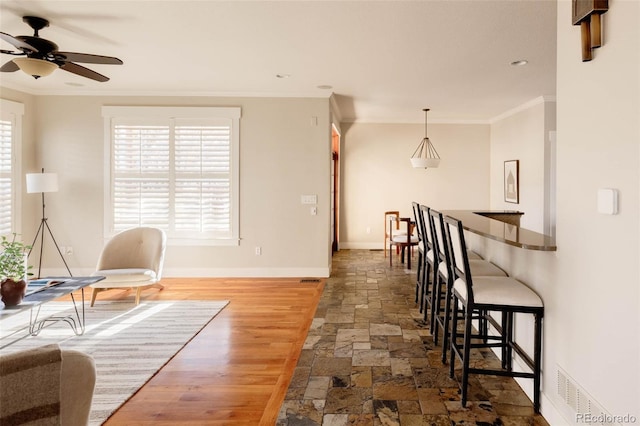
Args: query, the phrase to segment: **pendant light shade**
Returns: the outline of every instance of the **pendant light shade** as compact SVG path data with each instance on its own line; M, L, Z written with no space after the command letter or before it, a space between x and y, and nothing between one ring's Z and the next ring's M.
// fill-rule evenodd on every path
M411 163L414 168L438 168L440 161L440 157L435 148L429 139L427 133L427 113L430 109L423 109L425 112L425 136L416 149L410 159Z

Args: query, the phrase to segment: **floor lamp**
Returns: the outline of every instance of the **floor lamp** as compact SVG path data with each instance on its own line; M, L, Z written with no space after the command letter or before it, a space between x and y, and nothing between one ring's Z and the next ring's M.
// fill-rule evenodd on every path
M45 214L45 192L58 192L58 177L56 173L44 173L44 167L41 173L30 173L26 175L26 179L27 193L41 193L42 199L42 218L34 239L28 254L29 257L32 251L39 236L40 236L40 251L38 267L38 274L37 278L40 278L42 260L44 243L45 229L47 230L70 276L72 276L71 272L58 245L48 224Z

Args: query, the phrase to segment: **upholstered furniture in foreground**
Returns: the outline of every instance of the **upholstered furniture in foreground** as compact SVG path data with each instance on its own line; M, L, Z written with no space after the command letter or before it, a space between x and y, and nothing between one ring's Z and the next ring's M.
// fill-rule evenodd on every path
M166 243L166 235L161 229L149 227L137 227L117 233L104 247L93 276L105 276L104 280L92 285L91 307L95 304L96 297L99 292L111 289L136 289L135 304L139 303L142 290L151 287L164 288L159 283L162 273Z
M95 365L92 357L79 351L62 349L57 344L53 344L0 356L0 424L13 425L30 424L34 425L57 424L64 426L87 426L96 379Z

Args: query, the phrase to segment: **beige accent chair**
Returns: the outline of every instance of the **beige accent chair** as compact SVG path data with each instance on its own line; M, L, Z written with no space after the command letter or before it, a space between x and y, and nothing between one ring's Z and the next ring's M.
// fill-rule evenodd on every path
M0 424L59 424L63 426L79 426L88 424L96 378L96 369L94 359L89 355L75 350L61 349L56 343L0 356Z
M166 243L166 235L161 229L149 227L138 227L123 231L115 235L104 247L97 264L96 270L92 276L105 276L105 279L92 285L91 307L93 306L98 293L110 289L136 289L135 304L139 304L142 290L153 287L164 289L160 282L162 273Z

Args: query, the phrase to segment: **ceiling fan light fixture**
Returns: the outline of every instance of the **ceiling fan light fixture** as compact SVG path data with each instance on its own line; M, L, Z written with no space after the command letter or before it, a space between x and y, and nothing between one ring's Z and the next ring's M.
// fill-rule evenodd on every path
M425 136L416 149L410 159L413 168L438 168L440 161L440 157L427 135L427 113L430 109L422 109L425 113Z
M17 58L13 60L16 65L24 72L32 76L36 79L49 75L59 67L55 63L40 59L24 57L25 58Z

